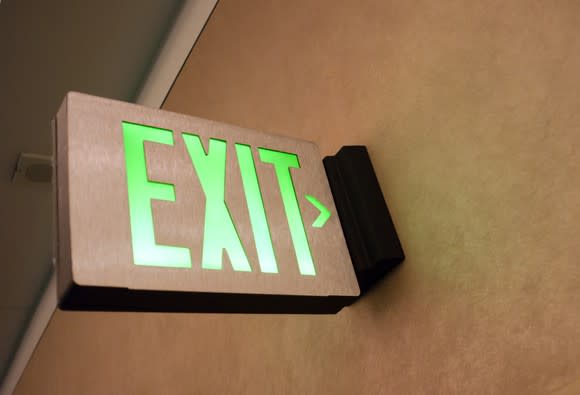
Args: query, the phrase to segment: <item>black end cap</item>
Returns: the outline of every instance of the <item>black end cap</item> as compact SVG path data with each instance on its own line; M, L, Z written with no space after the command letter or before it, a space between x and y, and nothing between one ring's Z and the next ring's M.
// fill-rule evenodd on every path
M325 157L323 162L354 268L362 295L371 288L374 284L405 259L404 253L367 150L365 146L343 146L336 155Z

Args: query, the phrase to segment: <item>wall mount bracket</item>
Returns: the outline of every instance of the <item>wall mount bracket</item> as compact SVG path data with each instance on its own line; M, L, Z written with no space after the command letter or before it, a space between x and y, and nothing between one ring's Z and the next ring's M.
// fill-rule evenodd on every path
M323 161L326 172L356 275L362 295L389 272L406 258L403 250L367 150L365 146L343 146L336 155L325 157Z

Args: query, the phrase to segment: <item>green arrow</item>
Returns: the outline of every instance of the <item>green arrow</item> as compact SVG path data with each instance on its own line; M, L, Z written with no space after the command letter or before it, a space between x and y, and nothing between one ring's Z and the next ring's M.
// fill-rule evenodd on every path
M314 197L310 195L305 195L305 198L320 211L320 213L316 220L313 222L312 226L316 228L320 228L324 226L324 225L330 217L331 213L319 200Z

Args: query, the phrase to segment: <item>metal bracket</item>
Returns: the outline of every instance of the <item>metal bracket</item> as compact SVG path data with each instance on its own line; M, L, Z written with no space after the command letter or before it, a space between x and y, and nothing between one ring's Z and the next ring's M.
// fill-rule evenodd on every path
M12 182L24 181L27 182L33 182L50 183L52 179L53 167L53 158L50 156L31 153L20 153L12 176Z

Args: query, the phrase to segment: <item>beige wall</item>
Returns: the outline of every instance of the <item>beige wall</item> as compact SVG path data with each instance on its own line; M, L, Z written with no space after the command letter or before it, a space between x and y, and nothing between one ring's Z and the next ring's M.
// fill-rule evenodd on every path
M343 144L367 144L408 257L404 265L355 305L334 316L254 316L72 313L57 312L18 387L18 394L170 393L413 394L425 393L580 394L580 5L572 2L511 1L463 2L305 1L221 1L164 105L166 109L317 141L325 154L332 154Z

